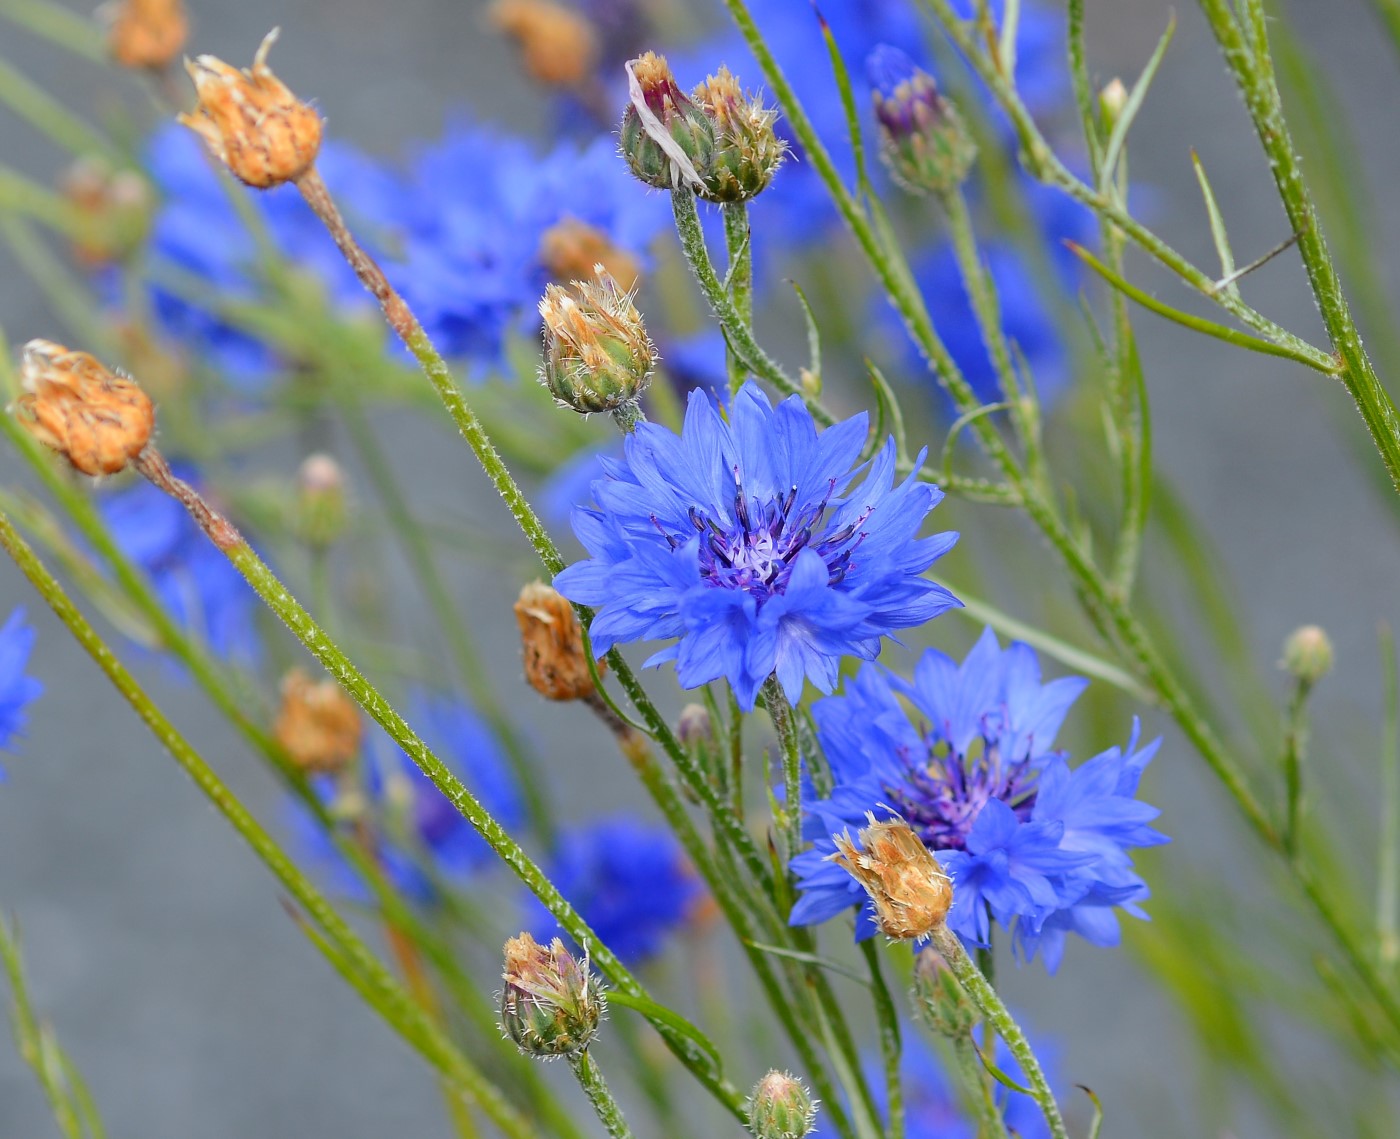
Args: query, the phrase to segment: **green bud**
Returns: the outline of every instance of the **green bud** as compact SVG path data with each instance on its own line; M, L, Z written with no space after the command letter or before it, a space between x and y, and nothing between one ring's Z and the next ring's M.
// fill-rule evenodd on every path
M583 414L633 408L649 384L658 358L633 300L601 266L595 266L595 282L574 282L570 289L549 285L539 307L544 324L544 356L540 378L559 404Z
M916 960L913 1003L916 1014L933 1032L951 1039L965 1038L979 1019L978 1012L969 995L938 952L930 947L921 951Z
M1100 113L1105 129L1110 132L1114 129L1127 104L1128 96L1127 90L1120 78L1115 78L1102 88L1098 96Z
M650 51L627 64L631 101L624 115L621 130L621 149L634 175L653 188L669 189L683 185L701 186L715 159L715 130L707 113L680 90L665 58Z
M873 100L881 148L881 157L897 184L912 194L944 193L964 182L977 156L976 145L953 105L939 94L933 77L896 48L884 46L876 49L868 62L873 86Z
M786 153L786 143L779 139L773 127L777 112L765 107L754 97L743 92L737 80L726 67L721 66L716 74L709 77L692 92L693 99L705 109L713 122L716 146L712 168L702 174L702 188L697 191L702 198L717 203L748 201L769 186Z
M561 940L556 937L548 948L539 945L528 932L505 942L504 988L501 998L501 1026L508 1037L528 1056L546 1059L581 1053L595 1036L605 1005L600 987L585 962L581 964L566 950Z
M1308 625L1295 630L1285 642L1281 666L1301 682L1311 685L1315 683L1331 670L1334 662L1334 650L1329 637L1323 629L1315 625Z
M302 462L297 478L296 520L298 534L309 547L323 549L333 545L344 532L348 515L344 474L338 463L328 455L316 452Z
M800 1081L788 1074L772 1070L756 1086L748 1103L749 1128L755 1139L802 1139L814 1130L816 1105Z

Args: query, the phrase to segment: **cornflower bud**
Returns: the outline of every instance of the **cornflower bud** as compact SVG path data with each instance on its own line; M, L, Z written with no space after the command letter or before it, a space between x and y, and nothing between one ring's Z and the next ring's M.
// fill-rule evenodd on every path
M541 239L539 257L554 282L559 283L588 279L599 264L625 289L630 291L636 288L641 278L641 265L633 255L615 246L603 232L575 218L567 217L546 231Z
M524 652L524 665L527 682L540 694L551 701L569 701L585 699L595 694L595 687L584 649L581 627L571 604L549 585L537 581L524 586L514 606ZM600 661L598 665L600 672L606 666Z
M886 936L896 939L923 939L943 924L952 901L951 883L930 851L902 818L879 822L868 811L869 825L858 833L859 846L845 833L834 836L837 852L827 857L845 869L865 890L874 903L877 925Z
M713 167L701 173L703 188L697 192L707 200L719 203L745 201L754 197L769 186L786 153L786 143L777 136L774 127L777 111L764 107L757 98L742 91L738 81L726 67L722 66L695 89L691 96L710 116L714 126L715 147Z
M815 1129L816 1104L799 1080L787 1073L772 1070L758 1082L748 1102L748 1126L755 1139L802 1139Z
M712 722L708 709L702 705L692 703L685 706L681 711L677 726L677 735L683 746L690 747L706 743L711 740L713 732Z
M543 85L569 88L581 86L591 79L598 62L600 47L596 30L584 16L550 0L497 0L488 11L488 17L495 27L515 40L522 53L523 64L530 76Z
M950 1039L964 1039L979 1019L979 1012L966 991L948 966L946 960L932 946L918 952L914 975L914 1008L916 1013L932 1031Z
M1332 669L1334 661L1334 650L1328 634L1319 626L1309 625L1298 628L1285 641L1281 666L1302 683L1310 685L1315 683Z
M1120 78L1113 78L1099 93L1099 104L1105 127L1112 130L1126 106L1129 93Z
M959 186L966 177L976 157L976 146L952 104L939 94L932 75L916 66L910 57L898 48L881 44L867 59L867 71L872 87L882 159L899 186L913 194L942 193Z
M314 165L321 145L323 122L315 109L297 98L268 68L266 58L279 33L276 28L262 41L250 70L239 70L212 56L202 55L185 65L196 86L198 102L195 112L179 115L179 121L201 135L215 157L225 163L233 175L251 187L265 189L298 179Z
M527 931L505 942L504 989L501 996L501 1026L508 1037L528 1056L546 1059L581 1053L593 1039L605 1008L603 994L585 959L582 964L567 952L561 939L555 938L548 948L539 945Z
M622 289L600 264L594 267L595 282L574 281L570 290L550 284L538 308L544 323L544 354L540 378L559 404L584 414L634 407L650 382L658 356L630 294Z
M711 117L681 90L665 58L649 51L626 65L631 100L621 124L621 148L634 175L649 186L667 190L684 185L702 187L715 159L715 132Z
M181 54L188 36L189 24L182 0L119 0L106 6L99 13L108 20L108 49L115 62L126 68L161 70Z
M87 157L76 161L64 175L59 188L64 197L75 209L83 225L72 243L76 260L90 267L105 265L122 259L140 246L149 228L154 202L148 183L133 170L113 171L103 160Z
M328 678L315 682L301 668L294 668L284 676L281 686L281 704L274 726L274 736L297 767L308 775L331 774L344 770L359 754L363 729L358 707L335 682Z
M40 443L64 455L75 469L92 476L118 473L142 452L154 429L154 404L132 379L111 372L92 356L40 339L27 343L22 355L20 379L24 392L12 406L20 422Z
M347 504L344 472L334 458L321 452L307 457L300 466L297 476L297 528L302 538L310 547L323 548L331 546L344 531L347 518Z

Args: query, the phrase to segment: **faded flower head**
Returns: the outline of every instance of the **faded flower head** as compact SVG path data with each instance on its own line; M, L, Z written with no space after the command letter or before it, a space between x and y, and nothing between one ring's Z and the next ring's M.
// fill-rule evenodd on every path
M24 390L13 406L18 420L40 443L64 455L76 470L92 476L118 473L143 451L154 429L154 404L132 379L113 373L91 355L44 340L32 340L24 348L19 376Z
M329 677L316 682L299 667L286 673L281 685L281 702L274 728L274 736L299 769L309 775L332 774L343 770L352 763L359 753L362 741L363 727L357 704Z
M937 488L912 477L896 485L894 444L890 440L866 465L859 462L869 429L864 413L820 432L802 401L794 396L773 407L758 386L749 382L734 397L726 419L705 392L691 392L681 435L647 422L626 438L624 459L605 462L605 477L592 485L593 507L575 509L572 525L592 557L565 569L554 584L569 599L598 609L589 631L597 654L617 644L640 640L673 640L647 663L675 662L679 681L687 690L726 677L744 710L751 710L763 682L774 672L795 704L807 679L829 693L845 656L873 659L892 630L920 625L958 603L949 592L922 575L955 542L956 533L917 538L928 512L943 498Z
M757 1083L747 1103L748 1127L755 1139L803 1139L813 1131L816 1115L816 1103L799 1080L788 1073L772 1070Z
M516 41L526 70L532 78L544 85L570 88L581 86L591 79L599 58L600 46L597 33L591 22L581 14L552 0L495 0L487 14L493 25Z
M117 0L100 11L108 22L108 48L115 62L124 67L160 70L172 62L183 51L189 32L189 24L182 0Z
M726 67L722 66L695 89L691 97L711 116L716 144L712 167L702 173L701 197L713 202L736 202L750 200L769 186L786 153L786 143L777 136L774 125L778 112L764 106L756 96L744 92L735 76Z
M635 404L650 382L658 356L630 293L623 289L601 264L594 267L594 281L575 281L569 289L549 284L538 308L544 324L544 354L540 378L559 404L584 414L616 410L628 404Z
M584 650L582 631L572 605L552 587L538 581L525 585L514 606L522 642L526 680L538 693L553 701L570 701L584 699L594 694L595 687ZM599 661L600 673L605 666Z
M940 95L932 75L915 65L912 59L901 49L883 43L866 59L875 115L878 123L882 159L900 186L913 194L939 193L950 190L963 183L976 157L976 145L952 104Z
M950 882L927 847L901 818L877 821L873 813L867 812L868 826L859 832L859 843L852 841L848 832L833 836L836 851L826 857L848 872L872 900L878 929L893 939L924 939L943 923L953 899Z
M179 121L199 134L213 153L240 180L253 188L265 189L301 178L315 163L321 146L323 123L315 108L299 100L274 74L265 60L279 32L274 28L259 46L251 69L240 70L212 56L204 54L185 64L196 86L198 103L194 112L180 115Z
M617 246L607 234L597 228L570 216L547 229L541 237L539 253L540 260L554 282L560 284L591 278L599 265L625 290L632 291L639 285L642 270L639 257Z
M596 1033L605 1008L603 993L585 958L582 962L574 958L557 937L547 947L538 944L528 931L505 942L504 987L501 997L501 1026L525 1055L547 1059L583 1052Z
M709 114L681 90L664 56L649 51L626 65L630 100L621 125L622 151L633 174L643 182L655 188L668 189L685 185L701 188L714 163L716 139L713 122Z

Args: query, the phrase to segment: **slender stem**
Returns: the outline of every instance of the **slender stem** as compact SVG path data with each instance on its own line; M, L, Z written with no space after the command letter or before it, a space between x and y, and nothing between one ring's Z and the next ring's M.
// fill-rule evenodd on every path
M1283 844L1290 856L1296 858L1299 849L1303 788L1302 770L1306 755L1308 729L1306 714L1306 705L1312 686L1307 680L1298 679L1288 708L1284 742L1285 817L1282 833Z
M0 543L56 614L170 754L328 938L334 953L341 954L365 988L379 999L370 1002L408 1042L508 1134L523 1139L533 1136L530 1126L470 1062L448 1040L316 888L168 720L111 651L4 514L0 512Z
M881 967L879 947L874 939L868 939L860 944L869 969L880 1038L881 1053L885 1076L887 1104L887 1139L903 1139L905 1132L905 1112L902 1093L901 1066L902 1046L898 1015Z
M1380 792L1381 816L1376 914L1377 928L1377 956L1383 968L1392 969L1400 958L1400 919L1396 916L1400 903L1400 678L1397 674L1395 639L1389 625L1383 623L1380 628L1380 643L1385 709L1384 731L1382 743Z
M632 1134L598 1067L589 1050L585 1050L569 1059L571 1068L608 1133L614 1139L632 1139Z
M1394 48L1400 52L1400 0L1372 0L1372 4L1383 23L1393 43Z
M4 60L0 60L0 102L52 141L76 156L99 155L118 168L128 163L118 149L94 128L77 116Z
M978 969L957 936L944 925L935 930L933 938L934 945L947 961L954 974L992 1027L1005 1042L1019 1065L1048 1124L1053 1139L1068 1139L1068 1133L1054 1096L1038 1060L1024 1034L993 988Z
M766 680L763 687L765 705L778 736L782 760L784 799L780 818L774 820L778 830L783 835L786 856L789 861L799 853L802 845L801 761L800 744L791 709L781 686L774 674Z
M951 1041L960 1080L978 1124L977 1139L1006 1139L1007 1133L1005 1120L999 1107L985 1067L978 1055L975 1039L970 1034Z
M753 265L748 207L745 202L724 203L722 210L728 260L728 276L733 307L738 320L748 327L752 326L753 304ZM747 370L733 349L729 347L726 354L731 396L736 393L747 377Z

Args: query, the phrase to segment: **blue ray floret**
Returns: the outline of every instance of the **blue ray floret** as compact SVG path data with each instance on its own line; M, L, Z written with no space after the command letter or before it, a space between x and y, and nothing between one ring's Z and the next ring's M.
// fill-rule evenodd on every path
M940 490L911 476L896 485L892 440L864 467L858 461L869 430L863 413L820 433L801 400L793 396L774 407L752 382L735 396L727 421L705 393L691 393L681 435L645 422L628 438L622 461L605 461L606 477L592 484L594 507L574 510L574 529L593 557L566 568L554 582L568 599L598 608L590 633L599 655L616 644L640 640L675 640L647 663L674 661L681 685L689 689L726 677L743 708L752 710L759 687L774 673L794 704L807 678L825 693L833 690L841 657L875 658L885 635L926 622L959 602L945 589L921 575L957 541L955 532L917 538L925 518L942 497Z
M25 673L36 637L35 630L26 622L24 610L16 608L0 628L0 748L8 749L15 740L23 736L27 718L27 707L44 691L41 682Z
M988 629L961 665L933 649L923 654L910 683L870 664L848 682L843 696L819 701L812 710L834 785L828 798L808 797L805 836L815 844L792 861L803 892L790 917L794 925L825 921L866 900L859 885L826 857L835 850L832 835L864 826L867 811L884 818L902 816L935 854L954 881L954 898L948 925L968 942L987 945L993 921L1014 931L1017 947L1028 960L1042 951L1048 969L1058 968L1069 931L1099 946L1118 942L1117 908L1145 917L1136 904L1148 896L1148 887L1134 871L1129 850L1169 841L1149 826L1159 811L1135 798L1139 780L1159 741L1140 747L1137 725L1126 748L1113 748L1073 769L1053 744L1060 724L1087 682L1069 677L1042 684L1035 651L1020 642L1003 649ZM858 926L859 938L876 930L865 905Z

